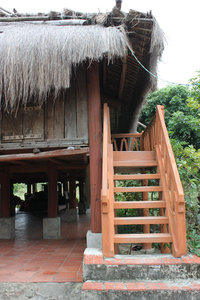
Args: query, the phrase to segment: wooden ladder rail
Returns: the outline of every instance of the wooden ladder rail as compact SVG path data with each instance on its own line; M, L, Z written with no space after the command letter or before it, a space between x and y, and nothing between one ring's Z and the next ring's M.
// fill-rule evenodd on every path
M107 103L104 104L103 119L103 158L102 179L101 202L101 207L102 229L102 249L104 256L109 257L113 257L114 255L114 205L113 170L113 146L111 142L110 120L109 109Z
M187 254L186 228L185 219L185 204L183 188L180 179L173 152L164 119L164 106L157 105L157 109L156 114L145 130L142 135L142 144L143 150L147 150L151 151L155 149L158 162L158 166L161 176L162 186L164 187L163 194L164 200L166 201L166 205L167 215L169 219L169 230L172 237L173 245L172 252L175 257Z

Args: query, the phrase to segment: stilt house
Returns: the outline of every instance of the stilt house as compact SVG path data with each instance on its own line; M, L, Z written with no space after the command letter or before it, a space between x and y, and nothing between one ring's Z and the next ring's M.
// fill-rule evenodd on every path
M48 182L48 202L47 213L43 225L43 238L60 238L60 218L58 214L58 200L57 185L58 181L64 191L69 193L69 207L74 208L76 195L75 190L78 183L80 192L80 202L88 204L91 209L91 230L87 246L98 240L96 247L103 247L103 255L112 257L117 251L117 245L123 243L141 243L148 248L152 243L171 244L173 255L178 256L186 253L185 210L183 192L165 125L163 107L158 107L155 117L142 133L137 133L138 118L147 94L156 87L156 80L141 65L155 74L157 63L163 51L163 34L156 20L150 12L146 14L131 10L127 13L123 13L118 4L111 13L83 14L67 10L62 15L52 12L48 15L21 15L5 16L0 18L0 101L1 107L0 130L0 173L1 187L0 210L0 238L14 238L13 185L17 183L26 183L28 195L32 193L37 182ZM141 193L142 201L115 201L116 193ZM120 234L117 228L122 225L143 225L143 233ZM144 215L139 217L117 217L117 209L140 209ZM122 187L117 184L125 180L135 180L141 184L132 187ZM151 232L149 227L153 224L160 225L160 232ZM154 191L159 198L150 200L148 195ZM151 216L149 211L157 207L158 216ZM149 185L148 180L157 180L157 185Z

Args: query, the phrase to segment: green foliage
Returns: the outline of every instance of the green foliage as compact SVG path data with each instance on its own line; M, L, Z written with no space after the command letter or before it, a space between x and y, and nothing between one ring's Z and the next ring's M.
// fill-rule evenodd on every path
M141 115L140 121L147 125L154 115L156 110L156 105L164 105L165 111L165 120L175 156L185 194L186 208L187 237L188 241L188 250L199 255L200 257L200 177L200 70L196 77L191 79L192 89L184 86L169 86L151 94L148 98Z
M13 194L19 197L23 200L25 199L24 196L24 195L27 191L26 185L22 183L19 184L19 183L15 184L14 183L13 190Z

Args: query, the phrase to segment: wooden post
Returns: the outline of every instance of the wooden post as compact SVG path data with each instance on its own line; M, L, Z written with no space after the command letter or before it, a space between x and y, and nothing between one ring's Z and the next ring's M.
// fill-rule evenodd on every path
M88 92L88 108L89 130L89 136L90 158L90 188L91 210L91 229L93 233L97 233L101 232L101 197L102 175L102 161L101 154L102 134L101 111L100 87L99 82L99 65L95 61L90 67L87 72Z
M52 218L57 217L58 211L58 205L57 186L57 170L56 165L51 162L49 162L48 167L48 218Z
M33 186L33 194L37 192L37 183L34 183Z
M143 231L145 234L149 234L150 232L150 225L148 224L144 225L143 226ZM150 243L146 243L144 244L143 245L143 249L150 249L152 248L152 244ZM144 192L142 193L143 197L143 201L148 201L148 192ZM143 209L143 216L148 217L149 215L149 209L147 208L148 209ZM148 180L142 180L142 186L148 186Z
M27 183L27 196L30 196L31 194L31 183Z
M84 181L85 180L81 179L79 181L79 195L80 203L84 203Z
M4 218L10 217L10 200L11 192L10 194L11 189L10 182L10 176L9 165L5 165L3 168L3 174L1 182L1 198L0 215L2 217L6 217Z
M76 181L74 177L71 177L69 181L69 208L71 209L76 208L77 203L75 202L77 202L76 199Z

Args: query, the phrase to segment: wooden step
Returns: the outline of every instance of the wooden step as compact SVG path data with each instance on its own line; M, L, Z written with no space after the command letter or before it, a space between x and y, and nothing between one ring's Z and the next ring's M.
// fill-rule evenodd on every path
M113 156L114 161L118 161L135 160L141 160L139 161L148 160L156 160L156 156L155 151L114 151Z
M126 160L128 161L114 161L113 165L115 166L113 167L141 167L145 168L150 167L156 167L157 165L157 161L151 160L153 161L148 160L150 161L142 160L144 161L138 161L130 160L132 161Z
M161 186L142 186L140 187L114 187L114 191L115 193L132 192L158 192L163 191L163 187Z
M165 208L166 206L166 202L161 200L159 201L126 201L120 202L122 201L115 201L114 204L114 209L136 209L157 208Z
M130 174L132 175L128 174L120 174L114 175L114 180L145 180L160 179L160 174L156 173L157 174Z
M168 233L151 233L149 234L115 234L114 237L114 243L167 243L172 242L172 238L170 234Z
M156 156L155 155L155 151L114 151L113 154L114 163L114 167L152 167L157 166Z
M163 216L153 217L147 216L149 217L118 217L114 218L114 224L117 225L134 225L151 224L168 224L169 221L167 217Z

